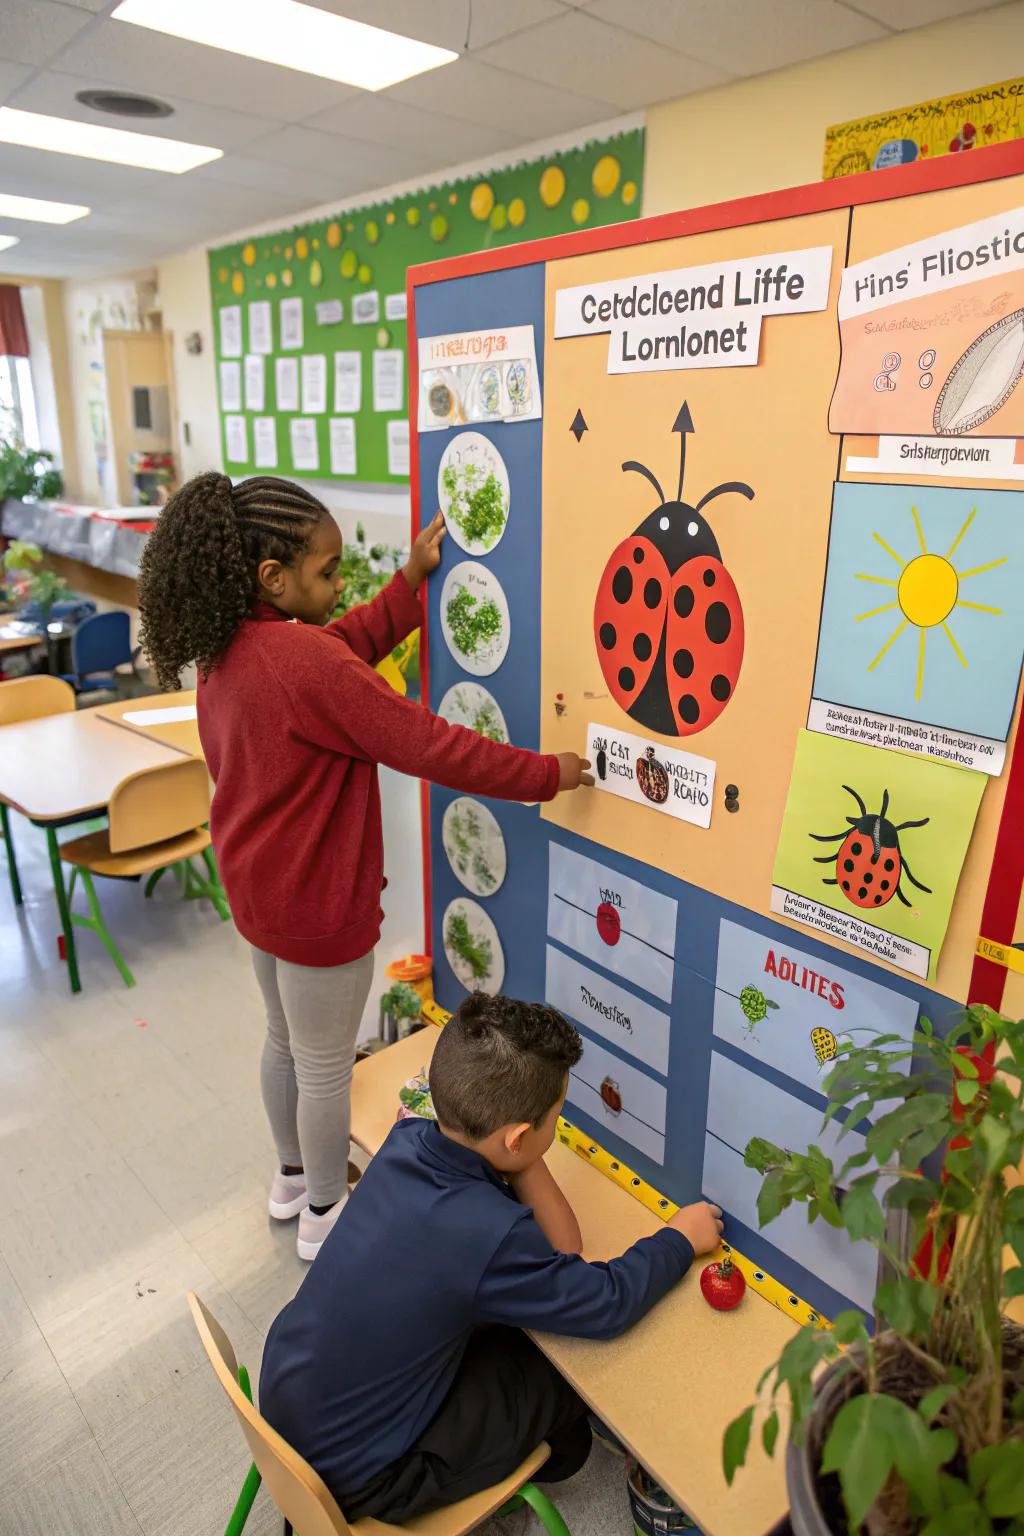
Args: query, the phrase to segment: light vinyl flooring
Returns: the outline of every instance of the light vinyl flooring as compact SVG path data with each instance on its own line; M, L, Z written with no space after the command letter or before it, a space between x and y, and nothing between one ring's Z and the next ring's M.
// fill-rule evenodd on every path
M294 1252L294 1225L270 1222L264 1202L275 1160L259 1097L258 1064L264 1027L243 941L204 904L179 901L168 878L146 902L140 885L96 882L104 909L139 985L126 989L93 934L77 931L84 993L72 999L56 944L58 928L43 834L12 815L26 902L14 909L0 848L0 1536L221 1536L248 1466L244 1443L199 1344L183 1297L194 1288L221 1321L256 1383L265 1332L306 1271ZM556 1495L574 1536L626 1536L631 1531L622 1461L597 1446L586 1469ZM246 1528L247 1536L281 1532L281 1520L262 1491ZM521 1512L486 1529L517 1536L539 1529Z

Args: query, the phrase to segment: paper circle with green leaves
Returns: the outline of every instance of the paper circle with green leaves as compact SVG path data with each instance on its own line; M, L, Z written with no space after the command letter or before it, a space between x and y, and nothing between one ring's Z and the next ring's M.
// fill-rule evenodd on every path
M496 576L484 566L474 561L464 561L449 570L442 589L440 609L442 629L447 646L453 657L466 671L477 676L486 676L496 671L505 659L510 639L510 616L506 595Z
M457 980L470 992L479 990L494 995L500 991L504 979L505 965L501 943L493 921L478 903L467 898L458 897L447 906L442 919L442 940L447 961Z
M507 870L507 853L504 838L499 824L491 811L478 800L463 796L451 802L445 810L442 826L442 842L452 870L463 886L477 896L486 897L492 895L502 886Z
M501 454L490 440L479 432L466 431L456 434L447 444L441 459L438 474L438 498L451 538L468 553L477 556L489 553L500 541L507 525L510 506L510 485L507 469Z
M508 728L502 710L490 692L483 684L463 680L449 688L445 694L438 709L438 714L449 723L461 725L495 742L506 744L510 741Z

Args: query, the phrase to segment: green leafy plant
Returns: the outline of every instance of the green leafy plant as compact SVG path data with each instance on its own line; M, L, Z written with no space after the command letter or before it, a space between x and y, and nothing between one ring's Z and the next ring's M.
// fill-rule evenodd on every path
M368 546L364 526L358 523L355 539L344 542L339 571L344 580L332 617L341 618L353 608L372 599L379 594L405 562L409 551L379 542ZM419 677L419 648L417 636L407 638L392 654L398 668L410 683Z
M508 510L503 489L493 470L485 475L480 465L470 462L460 466L447 465L442 472L442 487L448 499L447 516L453 520L469 543L481 545L486 551L492 548L504 530Z
M492 948L488 938L474 936L464 914L455 911L449 917L445 932L445 943L468 967L475 981L483 981L490 973L493 959Z
M453 641L457 649L465 656L474 657L502 632L502 616L497 604L490 598L479 599L465 587L459 587L447 604L446 617Z
M42 551L34 544L16 540L10 544L3 557L2 563L7 594L18 608L32 604L38 608L43 622L47 622L56 603L68 595L71 590L66 580L45 566Z
M7 498L22 499L53 499L63 492L63 480L60 471L53 467L53 455L48 452L27 449L15 440L0 441L0 502Z
M771 1455L779 1432L778 1393L788 1391L792 1437L812 1454L819 1500L835 1531L916 1536L1024 1536L1024 1329L1002 1316L1005 1302L1024 1293L1024 1186L1014 1181L1024 1153L1024 1021L1009 1021L986 1007L971 1007L953 1031L941 1038L923 1017L911 1044L894 1035L879 1036L866 1046L844 1043L824 1085L829 1101L826 1124L842 1111L850 1127L876 1114L860 1150L837 1167L816 1144L800 1154L755 1137L747 1145L744 1162L764 1175L757 1206L762 1227L796 1202L806 1206L809 1221L822 1221L874 1246L885 1260L875 1300L875 1333L870 1337L860 1311L842 1312L830 1330L810 1325L793 1336L757 1387L768 1399L761 1439ZM745 1460L755 1415L751 1405L726 1430L722 1456L728 1482ZM814 1373L823 1362L839 1362L835 1383L838 1409L826 1424L815 1415ZM909 1241L898 1245L892 1235L894 1219L905 1221ZM937 1177L921 1167L946 1148ZM1004 1250L1017 1260L1004 1270Z
M419 994L408 983L396 982L382 995L380 1001L381 1011L398 1020L419 1018L423 1005Z

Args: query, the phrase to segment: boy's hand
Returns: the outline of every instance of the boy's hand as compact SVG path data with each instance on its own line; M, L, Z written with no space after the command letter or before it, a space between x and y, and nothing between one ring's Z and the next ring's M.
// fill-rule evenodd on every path
M558 753L559 771L558 792L574 790L581 786L593 787L594 781L593 775L587 771L591 766L589 760L580 758L576 753Z
M442 512L438 511L430 524L421 529L413 544L408 562L403 568L403 575L415 593L422 582L440 563L440 546L446 534L446 529Z
M723 1228L721 1207L702 1201L683 1208L670 1218L667 1225L680 1232L691 1244L696 1257L715 1251L719 1245Z

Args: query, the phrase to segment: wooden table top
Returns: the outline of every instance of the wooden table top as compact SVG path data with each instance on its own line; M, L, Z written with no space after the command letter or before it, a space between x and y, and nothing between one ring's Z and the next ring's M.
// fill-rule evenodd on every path
M721 1471L721 1441L726 1424L754 1399L756 1382L794 1332L793 1322L751 1291L735 1313L715 1313L704 1303L697 1281L699 1260L691 1274L638 1325L614 1342L588 1342L545 1334L534 1335L541 1347L597 1414L690 1515L706 1536L763 1536L787 1509L781 1437L774 1462L765 1457L758 1441L729 1489ZM579 1218L587 1259L610 1259L659 1226L659 1218L557 1141L545 1160ZM372 1156L396 1120L399 1087L429 1062L436 1036L430 1027L356 1064L352 1086L352 1137Z
M177 692L137 698L99 707L99 712L107 721L117 723L147 739L193 756L203 756L195 713L197 695L195 690L183 690ZM192 711L191 717L184 720L163 720L143 717L169 710L181 711L185 709Z
M37 632L28 633L16 628L12 624L0 625L0 654L22 651L46 645L46 635Z
M138 733L117 726L102 718L103 709L95 708L0 726L0 798L35 822L55 822L105 809L117 785L132 772L179 760L179 753Z

